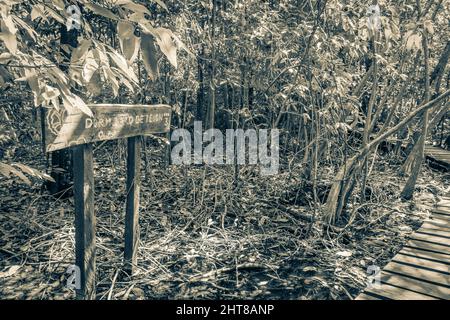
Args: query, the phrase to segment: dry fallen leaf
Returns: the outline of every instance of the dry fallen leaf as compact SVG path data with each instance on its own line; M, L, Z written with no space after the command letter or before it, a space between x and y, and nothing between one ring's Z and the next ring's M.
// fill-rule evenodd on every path
M1 272L0 273L0 278L5 278L13 275L19 270L21 266L17 265L12 265L7 271Z
M340 251L336 253L336 255L344 257L350 257L352 254L352 252L348 251Z

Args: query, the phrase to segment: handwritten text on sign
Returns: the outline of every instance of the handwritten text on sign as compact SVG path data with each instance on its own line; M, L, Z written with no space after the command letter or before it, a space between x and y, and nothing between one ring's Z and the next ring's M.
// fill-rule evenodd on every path
M129 137L133 136L168 132L170 129L171 107L167 105L91 105L89 106L95 117L90 117L81 111L67 112L67 110L61 110L51 109L46 111L45 120L45 151L49 152L77 145L99 141L116 139Z

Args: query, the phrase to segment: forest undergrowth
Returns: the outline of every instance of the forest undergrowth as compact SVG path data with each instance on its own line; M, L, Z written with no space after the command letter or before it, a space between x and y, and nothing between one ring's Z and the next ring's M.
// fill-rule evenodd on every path
M166 166L163 160L164 146L153 141L152 147L147 147L142 180L140 222L141 234L136 275L130 278L121 271L122 264L125 202L125 145L123 141L107 142L95 151L95 210L97 218L97 298L102 299L279 299L353 299L367 284L366 270L369 265L384 266L401 248L407 238L429 214L429 209L443 193L449 192L450 176L423 166L414 200L403 203L398 197L405 179L398 174L399 160L390 154L380 154L367 183L369 191L362 207L349 203L346 211L355 214L348 214L334 227L328 227L320 221L320 205L315 212L312 189L301 177L301 165L288 167L283 163L277 176L261 176L256 167L242 166L236 182L233 166ZM74 264L74 205L72 197L54 198L42 186L42 181L37 180L30 186L19 184L17 180L0 177L0 294L6 299L75 299L75 293L66 287L68 265ZM45 160L36 140L26 154L16 150L15 156L23 163L45 171ZM318 184L319 199L325 195L333 177L333 168L325 163L321 170L321 180ZM288 155L289 164L302 162Z

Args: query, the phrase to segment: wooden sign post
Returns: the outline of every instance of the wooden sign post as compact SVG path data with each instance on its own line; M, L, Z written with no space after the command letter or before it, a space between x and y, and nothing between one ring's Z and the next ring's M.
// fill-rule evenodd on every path
M165 133L170 132L171 107L167 105L108 105L89 105L94 117L87 115L79 110L62 110L50 109L45 113L44 138L44 147L47 152L72 147L73 155L75 218L75 260L80 272L80 286L77 290L77 298L84 299L95 299L96 287L96 273L95 258L96 254L95 235L96 220L94 210L94 199L93 142L123 138L128 138L126 198L124 268L127 273L132 275L137 262L137 253L139 238L139 208L141 136L146 134Z

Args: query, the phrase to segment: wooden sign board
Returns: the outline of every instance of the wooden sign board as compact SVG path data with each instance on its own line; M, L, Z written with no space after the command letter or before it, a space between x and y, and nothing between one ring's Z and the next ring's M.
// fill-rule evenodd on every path
M79 110L74 110L70 112L62 108L60 110L50 109L45 111L44 139L45 151L50 152L78 145L90 143L98 141L110 140L157 133L165 133L170 131L171 107L168 105L136 105L97 104L93 105L88 105L95 117L90 117Z
M43 132L45 151L50 152L66 148L72 147L73 154L75 219L75 258L80 281L77 291L77 298L86 299L95 299L96 295L96 241L95 237L96 219L94 209L94 193L93 142L123 138L128 138L126 197L124 261L126 272L132 275L137 263L137 251L139 240L139 192L140 188L141 140L142 135L157 133L165 133L170 131L171 107L167 105L116 105L98 104L89 106L93 114L93 118L78 110L60 110L52 109L44 111Z

